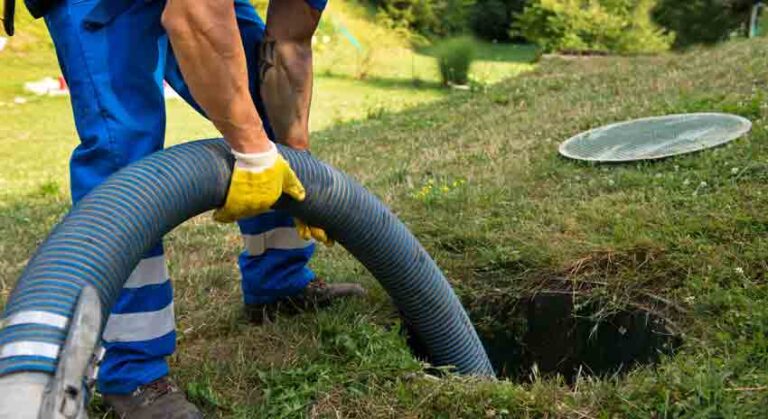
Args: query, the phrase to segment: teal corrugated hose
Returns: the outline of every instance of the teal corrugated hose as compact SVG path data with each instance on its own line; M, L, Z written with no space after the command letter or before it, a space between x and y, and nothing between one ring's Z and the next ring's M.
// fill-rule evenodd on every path
M189 218L221 205L225 197L233 161L223 140L203 140L176 146L154 154L118 172L81 201L54 230L33 256L20 278L6 305L4 319L22 313L44 313L70 318L80 290L84 285L91 285L98 291L105 310L105 319L123 284L144 253L165 234ZM413 330L424 343L432 363L439 366L452 365L462 374L493 376L493 370L481 343L461 304L438 267L408 229L374 196L347 176L305 153L281 147L280 151L290 163L307 190L307 199L301 203L285 198L276 205L309 223L323 228L370 270L391 296ZM50 323L46 325L33 323L12 325L0 330L0 344L31 342L62 345L65 331ZM55 371L53 360L37 357L14 356L0 359L0 375L18 371Z

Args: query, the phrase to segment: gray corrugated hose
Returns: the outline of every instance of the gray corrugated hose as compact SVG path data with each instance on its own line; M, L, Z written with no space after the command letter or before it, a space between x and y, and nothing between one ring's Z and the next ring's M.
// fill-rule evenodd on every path
M27 344L46 345L53 351L62 344L66 334L66 320L70 318L81 288L89 284L96 289L103 305L105 319L123 284L146 250L161 237L189 218L222 205L234 162L223 140L202 140L173 147L154 154L118 172L77 204L38 249L23 272L5 307L4 320L24 318L0 330L0 346L20 348ZM313 225L322 227L361 262L376 277L391 296L413 330L424 343L434 365L453 365L462 374L493 376L493 370L481 343L461 304L438 267L408 229L374 196L344 174L304 153L281 147L280 151L290 163L307 190L307 199L300 203L284 198L276 206ZM0 376L20 371L53 372L56 367L51 359L31 356L5 356L0 361Z

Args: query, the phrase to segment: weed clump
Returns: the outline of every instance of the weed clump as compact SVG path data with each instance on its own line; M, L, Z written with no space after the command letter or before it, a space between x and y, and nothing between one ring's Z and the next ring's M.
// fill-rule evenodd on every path
M438 61L439 69L443 85L466 85L469 80L469 72L471 65L475 58L475 42L471 37L463 36L445 40L437 45L434 50Z

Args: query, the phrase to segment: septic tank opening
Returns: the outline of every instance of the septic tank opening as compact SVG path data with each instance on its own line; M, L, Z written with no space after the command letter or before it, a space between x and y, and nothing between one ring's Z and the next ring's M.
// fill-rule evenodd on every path
M661 354L672 354L682 341L679 337L670 332L662 318L643 310L630 310L617 312L607 315L595 316L601 307L595 302L575 308L572 295L560 293L540 293L529 298L523 298L511 306L511 312L499 312L496 321L486 322L477 326L479 336L499 377L517 381L530 381L534 376L534 369L542 376L562 375L568 383L573 383L578 376L608 376L625 373L638 366L658 363ZM428 361L424 347L412 334L408 334L407 342L416 356Z

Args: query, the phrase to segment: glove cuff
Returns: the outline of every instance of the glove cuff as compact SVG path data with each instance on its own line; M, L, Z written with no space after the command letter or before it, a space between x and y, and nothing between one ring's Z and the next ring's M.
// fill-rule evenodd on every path
M270 149L267 151L259 153L241 153L234 150L230 150L236 159L236 167L246 171L258 173L263 171L273 166L277 160L279 155L276 147L274 143L270 142Z

